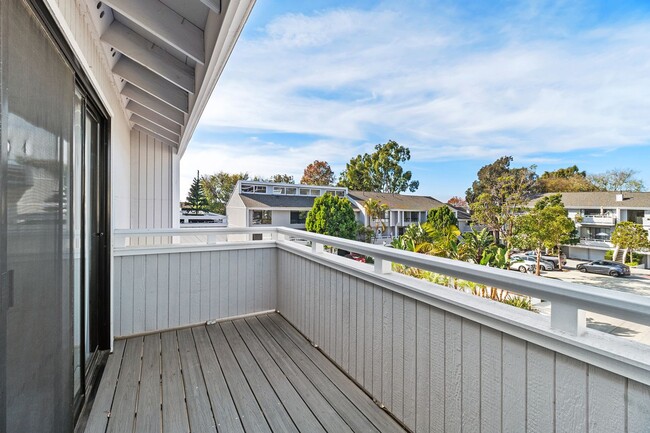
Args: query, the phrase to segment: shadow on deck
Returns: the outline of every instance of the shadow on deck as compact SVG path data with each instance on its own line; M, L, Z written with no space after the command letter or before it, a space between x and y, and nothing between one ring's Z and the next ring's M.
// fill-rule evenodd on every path
M279 314L270 314L115 341L114 352L109 358L86 427L86 432L238 432L287 432L296 431L313 432L378 431L395 432L404 430L392 417L378 406L356 385Z

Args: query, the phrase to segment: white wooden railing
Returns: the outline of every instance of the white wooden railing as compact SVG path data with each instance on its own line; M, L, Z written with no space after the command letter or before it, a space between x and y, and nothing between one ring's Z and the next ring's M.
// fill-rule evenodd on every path
M586 328L585 310L645 325L650 325L650 298L631 294L544 278L536 278L529 275L464 262L405 251L283 227L270 228L178 229L115 230L113 237L116 255L127 255L156 250L169 251L196 251L200 247L247 242L266 241L284 243L299 240L310 242L312 253L323 253L325 245L373 257L375 274L391 274L391 264L396 263L541 299L551 301L551 327L575 335L583 333ZM132 243L134 239L140 241Z
M114 325L118 336L171 328L266 311L278 311L381 404L414 432L491 431L536 431L645 432L650 424L650 347L586 328L584 311L591 311L650 326L650 298L568 283L285 228L232 228L228 229L116 230L114 234ZM392 262L551 301L551 318L393 272ZM327 252L331 246L375 258L373 265L358 262Z

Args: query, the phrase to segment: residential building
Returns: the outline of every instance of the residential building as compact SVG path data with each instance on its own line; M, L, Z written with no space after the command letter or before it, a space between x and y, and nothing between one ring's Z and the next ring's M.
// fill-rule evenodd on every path
M290 227L304 230L308 211L312 208L315 198L327 193L333 194L339 197L347 197L347 189L339 187L306 185L287 184L251 181L238 181L228 202L226 209L229 227L253 227L257 226L270 227Z
M360 223L372 227L379 228L384 236L397 237L404 233L405 228L412 224L426 222L428 211L432 209L447 206L454 212L459 221L459 227L462 232L469 231L469 214L463 210L447 205L432 197L406 194L396 194L361 191L349 191L348 198L359 211L358 215ZM375 200L388 207L382 220L370 219L365 209L365 202L370 199Z
M650 229L650 192L564 192L562 196L562 201L568 212L568 216L574 221L578 230L580 240L579 244L565 247L568 257L587 260L603 259L605 252L614 248L610 241L612 233L617 223L627 221L642 224L645 229ZM531 206L542 197L538 197L531 202ZM550 193L543 196L554 195Z
M588 328L584 310L650 326L650 299L630 293L617 293L546 279L280 227L179 228L179 164L198 121L253 6L252 0L181 0L1 0L0 5L0 431L8 433L78 432L355 431L608 431L643 432L650 423L650 363L647 346ZM549 317L392 272L392 262L548 300L553 306ZM324 252L324 244L374 257L374 266ZM308 240L309 246L291 241L297 235ZM230 233L245 239L230 242Z

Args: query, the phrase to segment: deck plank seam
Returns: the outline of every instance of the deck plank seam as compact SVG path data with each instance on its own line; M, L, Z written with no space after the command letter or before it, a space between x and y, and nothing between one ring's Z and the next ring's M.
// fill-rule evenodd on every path
M183 394L183 399L185 412L188 425L190 433L192 431L191 426L189 409L187 405L187 396L185 390L186 383L185 382L185 376L182 362L180 354L180 346L178 342L178 331L173 331L174 339L176 343L175 345L177 362L178 362L181 381L182 386L181 387L181 391Z
M214 425L216 431L219 431L218 427L218 423L213 404L210 396L204 371L203 364L200 360L199 353L194 333L190 329L190 334L192 338L192 341L194 345L198 362L199 369L201 373L201 378L202 378L208 399L207 399L210 406L210 409Z

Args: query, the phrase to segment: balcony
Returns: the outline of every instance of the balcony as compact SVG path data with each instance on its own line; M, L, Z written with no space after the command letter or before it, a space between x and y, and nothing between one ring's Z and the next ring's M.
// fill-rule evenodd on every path
M540 431L644 432L650 424L650 346L586 328L585 311L650 326L650 298L578 285L283 228L254 228L246 229L115 231L113 315L115 342L86 431L97 422L101 432L126 416L127 427L151 421L155 431L186 431L185 416L193 432L205 421L207 430L223 428L228 423L251 430L244 423L254 421L244 410L252 410L265 430L282 430L275 422L284 419L293 430L312 431L308 425L339 432L330 421L341 419L352 430L398 431L400 426L391 423L384 410L411 431ZM390 263L399 263L550 301L550 317L530 312L392 272ZM374 265L360 263L325 252L327 245L374 257ZM160 427L179 418L182 425L178 430ZM308 398L318 399L322 404L310 404Z
M582 217L582 221L579 222L584 225L595 225L612 226L616 226L616 216L602 215L586 215Z

